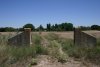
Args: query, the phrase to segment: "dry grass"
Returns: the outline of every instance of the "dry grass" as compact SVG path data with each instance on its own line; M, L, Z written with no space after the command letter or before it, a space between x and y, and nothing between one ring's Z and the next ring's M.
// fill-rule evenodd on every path
M89 57L95 59L96 56L96 59L99 58L100 54L99 55L100 49L98 48L96 48L92 50L93 49L86 50L88 49L80 49L77 47L73 46L73 33L72 31L70 32L41 32L41 34L38 32L32 32L32 40L33 42L32 47L20 47L8 46L6 42L7 42L7 39L13 35L14 35L18 34L14 32L5 32L1 33L0 31L0 67L11 67L11 64L14 67L18 67L17 65L22 65L20 66L19 67L24 67L29 65L32 64L36 63L36 65L38 61L35 61L33 60L36 56L41 55L39 56L44 55L46 55L45 58L40 58L40 61L44 60L46 57L47 56L51 57L56 58L56 62L53 66L57 67L61 67L61 66L65 67L67 66L70 67L74 67L72 66L71 65L71 64L75 65L77 66L78 65L76 64L75 64L68 62L70 65L69 66L68 65L65 61L71 56L76 57L80 57L80 58L84 57L88 58ZM94 34L98 36L99 36L98 31L97 33L92 31L88 31L89 34ZM62 66L64 65L58 62L65 62L65 65L65 66ZM79 65L81 66L78 66L78 67L83 67L81 65L81 64L80 62ZM58 64L58 66L55 66L55 64ZM50 66L46 65L48 66L45 67L52 67ZM42 45L46 44L46 46L44 46ZM45 60L49 63L47 59ZM24 58L27 58L25 61ZM82 65L85 67L87 66ZM76 62L77 62L77 61L73 61ZM99 42L98 44L100 44ZM91 65L90 67L92 67ZM19 61L20 60L22 61ZM29 60L31 61L28 61ZM81 62L80 60L79 63L80 61Z

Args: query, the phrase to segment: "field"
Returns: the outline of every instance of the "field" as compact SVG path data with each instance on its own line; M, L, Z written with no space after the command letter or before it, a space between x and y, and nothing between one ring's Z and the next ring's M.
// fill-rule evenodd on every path
M93 48L86 48L75 46L73 43L73 35L74 35L72 31L68 32L32 32L32 43L33 43L30 48L30 46L12 46L7 44L7 42L8 38L9 38L19 33L13 32L0 32L0 67L100 67L99 63L100 61L100 42L99 42L97 47ZM89 34L91 34L96 37L99 37L100 35L98 31L84 31L87 32Z

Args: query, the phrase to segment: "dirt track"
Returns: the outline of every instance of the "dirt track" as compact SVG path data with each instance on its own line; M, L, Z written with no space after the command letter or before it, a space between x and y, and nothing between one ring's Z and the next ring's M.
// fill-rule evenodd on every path
M84 63L80 61L76 61L71 58L69 58L67 62L62 64L62 63L56 61L58 60L54 60L52 59L48 56L44 55L40 55L39 57L38 55L38 61L39 61L37 65L31 67L100 67L95 65L94 65L90 63Z

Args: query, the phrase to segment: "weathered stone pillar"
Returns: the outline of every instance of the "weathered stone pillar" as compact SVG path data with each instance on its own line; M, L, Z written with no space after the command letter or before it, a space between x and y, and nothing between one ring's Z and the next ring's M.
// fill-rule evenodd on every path
M74 32L74 44L77 45L81 45L81 30L80 29L76 29L75 27Z
M31 45L32 44L31 37L31 28L26 28L23 30L25 31L12 37L8 39L8 44L13 45L17 45L15 46L19 45L21 46L22 45Z
M81 29L74 29L74 44L78 46L85 47L92 47L96 46L96 44L97 42L95 37L89 34L84 32L84 31L79 30Z
M32 44L31 37L31 28L24 28L24 43L27 44L31 45Z

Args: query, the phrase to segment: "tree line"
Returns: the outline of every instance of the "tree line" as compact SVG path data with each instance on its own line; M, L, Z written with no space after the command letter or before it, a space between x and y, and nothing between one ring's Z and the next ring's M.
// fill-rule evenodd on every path
M98 25L93 25L89 26L80 26L78 27L82 30L99 30L100 32L100 26Z
M72 23L68 23L67 22L59 24L55 24L51 25L49 22L46 26L46 28L44 28L41 24L40 26L36 28L33 24L30 23L26 24L21 28L5 27L0 27L0 32L9 32L22 31L25 29L23 28L31 28L32 31L73 31L74 27ZM98 25L93 25L89 26L81 26L77 27L80 28L82 30L100 30L100 26Z

